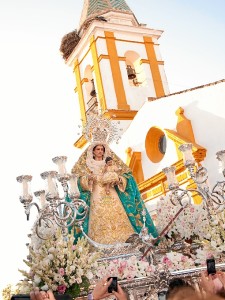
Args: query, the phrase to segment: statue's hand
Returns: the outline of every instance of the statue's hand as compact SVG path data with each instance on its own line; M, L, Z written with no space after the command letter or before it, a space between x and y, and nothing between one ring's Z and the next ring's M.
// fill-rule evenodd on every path
M88 182L93 183L95 183L97 180L96 176L92 175L88 175Z

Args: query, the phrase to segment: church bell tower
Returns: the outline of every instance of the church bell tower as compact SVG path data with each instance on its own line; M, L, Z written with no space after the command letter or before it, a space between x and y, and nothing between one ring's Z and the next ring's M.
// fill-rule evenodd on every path
M75 87L75 91L78 95L81 117L85 124L88 113L97 109L102 112L106 112L113 119L131 121L137 112L148 98L156 98L161 97L169 93L164 68L164 63L161 58L159 50L158 40L162 34L161 30L148 29L145 24L140 24L132 11L124 0L84 0L84 4L78 29L64 36L62 40L60 49L67 65L73 68L76 82ZM75 142L75 146L80 147L84 144L80 141Z

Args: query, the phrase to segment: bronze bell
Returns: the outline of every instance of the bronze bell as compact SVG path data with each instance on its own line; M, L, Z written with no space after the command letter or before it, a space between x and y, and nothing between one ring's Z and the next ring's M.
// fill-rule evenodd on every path
M92 85L92 89L90 93L91 96L94 97L96 96L96 92L94 83L94 79L91 79Z
M136 78L136 73L134 69L129 65L127 65L127 69L128 79L130 80Z

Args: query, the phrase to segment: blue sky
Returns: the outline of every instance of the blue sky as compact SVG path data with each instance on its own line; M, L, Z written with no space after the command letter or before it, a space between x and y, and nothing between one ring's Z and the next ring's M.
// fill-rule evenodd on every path
M77 28L83 3L83 0L66 0L62 1L54 0L0 0L0 74L1 84L0 88L1 112L0 124L2 141L1 145L2 167L0 180L2 189L1 191L2 215L0 219L1 237L5 244L1 258L1 267L4 272L0 282L0 289L7 283L16 281L20 278L17 269L22 267L22 260L26 255L26 249L25 245L31 224L26 221L22 206L19 202L20 187L15 178L22 174L30 174L34 176L34 181L39 186L41 172L53 169L52 157L59 155L68 155L68 170L75 161L78 154L73 145L77 135L77 118L79 114L76 102L76 96L73 91L74 81L72 70L64 64L59 52L61 38L67 33ZM225 2L221 0L194 0L190 1L160 0L126 0L128 4L135 14L139 22L148 24L148 27L165 30L159 41L168 81L171 92L193 87L225 78L225 61L224 57L225 49ZM32 215L37 214L33 210Z

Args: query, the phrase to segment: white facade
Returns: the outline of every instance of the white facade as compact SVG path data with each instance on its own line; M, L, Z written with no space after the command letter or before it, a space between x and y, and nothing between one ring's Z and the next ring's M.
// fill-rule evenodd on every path
M219 163L216 157L216 152L225 149L225 139L224 135L225 129L225 79L219 82L210 84L203 87L195 88L183 92L179 92L144 104L137 114L127 130L124 134L120 143L120 148L124 149L119 153L125 153L126 147L131 147L133 151L141 152L142 160L142 166L145 180L162 171L162 169L176 163L178 157L174 143L167 135L167 143L166 152L161 161L156 163L152 162L146 154L145 143L147 132L153 127L157 127L166 133L165 129L176 131L177 121L177 116L175 113L181 106L184 110L184 115L191 121L196 143L207 150L206 157L201 164L208 169L209 175L209 182L211 186L223 177L219 172ZM123 156L124 160L126 155Z

